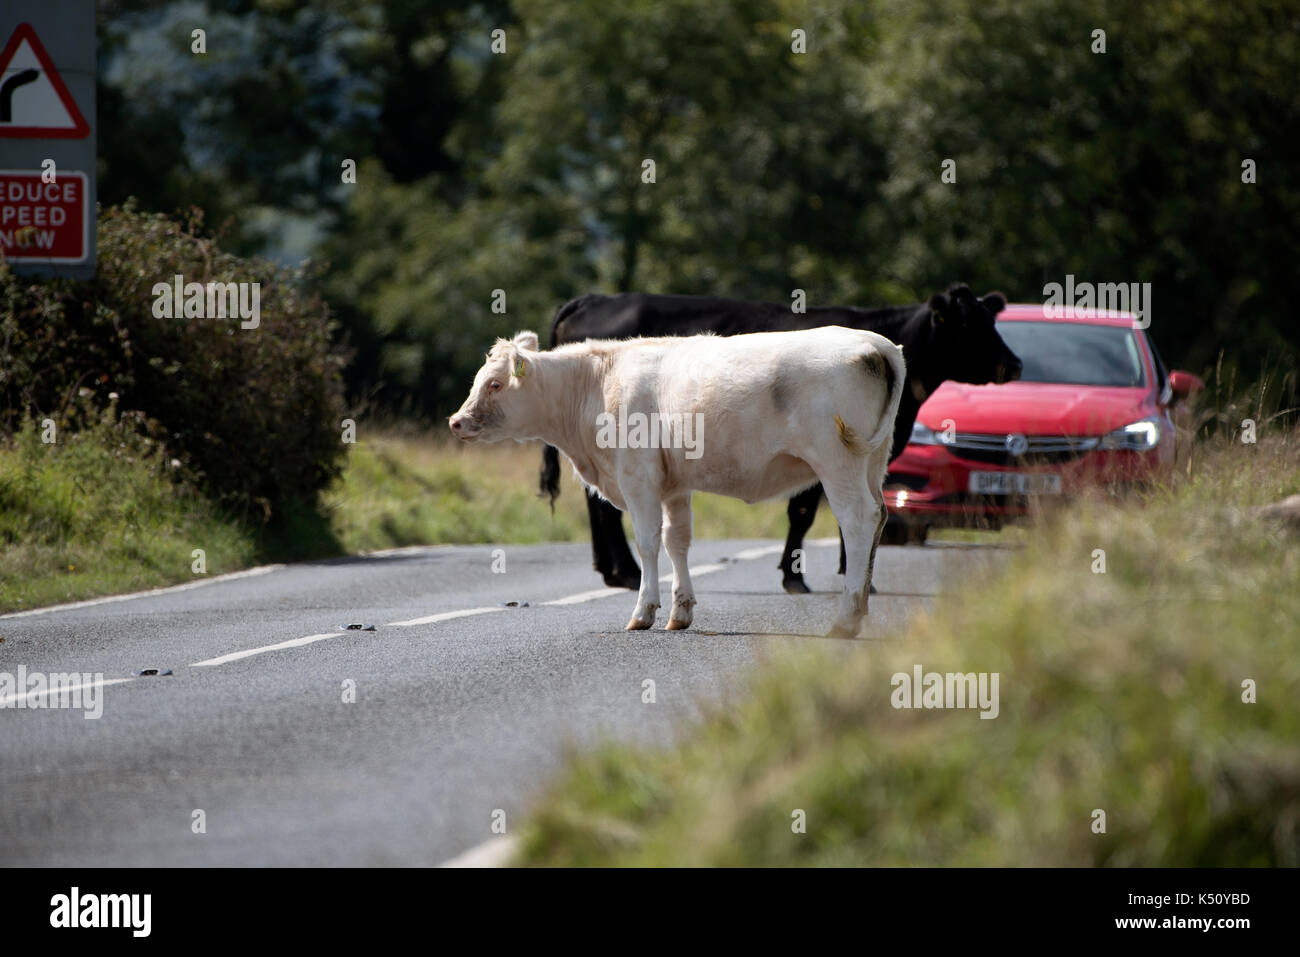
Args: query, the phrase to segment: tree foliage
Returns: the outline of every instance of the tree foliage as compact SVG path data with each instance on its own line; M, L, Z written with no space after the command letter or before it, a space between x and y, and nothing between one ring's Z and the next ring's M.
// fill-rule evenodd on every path
M1293 160L1300 136L1292 70L1300 58L1300 9L1286 0L1070 3L1066 0L918 0L888 5L836 0L626 0L501 0L490 2L239 0L143 5L115 0L102 15L112 69L104 98L128 129L157 134L156 152L114 135L102 189L134 192L152 209L194 201L232 219L238 241L255 245L289 222L310 222L316 254L328 261L324 286L356 355L350 386L386 406L442 415L457 401L490 338L525 326L544 332L557 305L581 292L626 290L732 295L786 301L797 287L813 302L914 302L957 278L1031 302L1070 272L1082 281L1152 283L1153 335L1169 362L1202 370L1222 351L1244 369L1295 362L1300 324L1285 295L1287 273L1300 252L1300 174ZM140 23L163 24L173 56L186 55L191 20L209 17L220 50L178 74L139 72ZM339 160L359 160L357 183L339 183ZM955 162L956 183L940 179L944 160ZM1244 161L1254 161L1258 181L1243 183ZM493 312L494 289L504 291L506 313ZM504 30L505 51L493 52L493 30ZM654 183L643 181L644 161L654 161Z

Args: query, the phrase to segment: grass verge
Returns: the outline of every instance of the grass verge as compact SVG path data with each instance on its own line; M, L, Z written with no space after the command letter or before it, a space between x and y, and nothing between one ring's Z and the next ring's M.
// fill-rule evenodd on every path
M788 656L762 670L739 704L715 711L674 749L649 751L612 746L575 758L530 815L519 862L534 865L1049 865L1211 866L1296 865L1300 847L1300 545L1294 534L1256 518L1250 508L1300 491L1300 432L1253 444L1197 446L1172 486L1120 505L1086 501L1047 520L1007 565L945 597L897 643L842 646ZM895 709L893 675L924 671L999 674L999 717L984 721L974 709ZM802 810L807 833L792 827Z
M349 552L421 544L531 543L553 541L590 541L584 493L570 468L563 467L562 488L554 513L536 491L542 449L538 443L460 446L415 433L391 431L353 446L341 481L323 498L329 519L344 549ZM694 498L694 527L697 538L784 538L788 529L785 501L751 505L733 499L698 493ZM822 506L811 533L815 537L839 534L829 507ZM630 540L630 522L623 523Z
M250 530L226 519L204 496L169 475L172 465L156 444L108 413L85 430L59 432L52 443L43 442L40 427L30 422L7 447L0 447L0 613L195 579L193 549L202 549L207 575L228 572L253 564L259 552L257 536Z

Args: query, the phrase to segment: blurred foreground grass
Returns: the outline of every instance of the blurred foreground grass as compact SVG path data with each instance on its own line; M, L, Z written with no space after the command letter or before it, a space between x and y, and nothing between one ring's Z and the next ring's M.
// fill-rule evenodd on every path
M1297 865L1300 836L1300 539L1250 511L1300 491L1300 433L1194 447L1171 487L1125 503L1086 502L1048 518L1011 562L939 600L899 642L825 646L820 652L791 653L757 673L749 693L684 734L678 749L645 752L614 745L574 759L530 815L519 861L539 865L1088 865L1177 866ZM926 672L999 673L1000 713L983 721L976 710L898 710L891 706L892 676L920 664ZM791 829L796 809L806 813L806 834ZM1098 548L1105 553L1105 574L1094 573ZM1255 683L1256 702L1242 701L1249 682Z

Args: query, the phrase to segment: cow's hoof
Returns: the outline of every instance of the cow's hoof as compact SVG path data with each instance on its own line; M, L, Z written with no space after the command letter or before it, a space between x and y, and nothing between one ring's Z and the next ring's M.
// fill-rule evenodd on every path
M812 591L806 584L801 576L793 576L787 577L783 580L783 587L786 592L792 594L806 594Z
M689 627L693 619L693 608L696 603L694 596L687 598L674 595L670 618L666 630L680 630Z
M877 594L877 590L873 584L869 586L869 594Z
M653 604L646 607L643 617L639 617L635 612L624 629L628 631L644 630L649 629L653 626L655 618L659 605Z
M614 572L603 574L603 580L607 587L618 588L625 588L631 590L639 590L641 582L641 577L639 571L631 574L620 572Z
M847 625L843 623L835 623L825 637L830 638L844 640L854 640L857 636L860 622L852 625Z

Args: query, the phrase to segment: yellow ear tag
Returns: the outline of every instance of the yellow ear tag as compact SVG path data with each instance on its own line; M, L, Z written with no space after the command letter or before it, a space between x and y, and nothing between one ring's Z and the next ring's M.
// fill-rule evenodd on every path
M522 379L525 375L526 371L526 363L524 359L520 358L518 361L517 365L511 375Z

